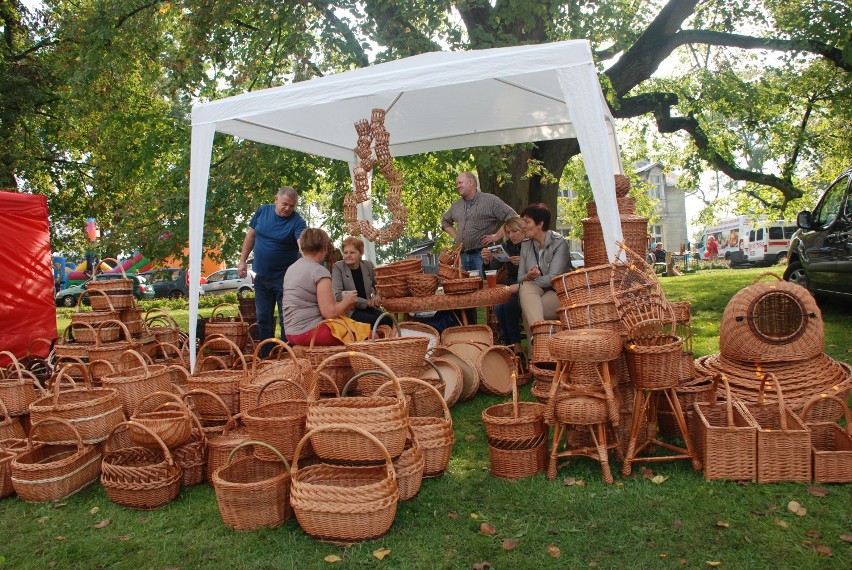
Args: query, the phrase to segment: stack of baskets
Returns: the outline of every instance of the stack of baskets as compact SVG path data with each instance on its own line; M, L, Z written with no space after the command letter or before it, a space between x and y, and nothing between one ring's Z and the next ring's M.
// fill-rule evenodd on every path
M408 259L381 266L375 267L376 285L376 290L383 298L390 298L405 297L409 296L408 279L409 275L423 274L422 261L418 258L416 259Z
M536 475L544 470L547 450L547 438L548 430L544 420L545 407L542 403L519 402L517 384L513 382L511 402L487 407L482 413L482 420L485 425L489 448L491 473L496 477L512 480Z
M635 200L627 197L630 187L630 179L623 175L616 175L616 189L617 203L624 242L627 246L635 251L644 251L647 246L648 226L648 219L640 216L636 215ZM587 203L588 218L582 220L583 226L583 248L586 267L592 267L609 264L600 218L597 214L597 208L595 202Z
M461 256L462 244L457 244L453 249L444 251L439 254L438 276L444 279L458 279L462 277L461 262Z

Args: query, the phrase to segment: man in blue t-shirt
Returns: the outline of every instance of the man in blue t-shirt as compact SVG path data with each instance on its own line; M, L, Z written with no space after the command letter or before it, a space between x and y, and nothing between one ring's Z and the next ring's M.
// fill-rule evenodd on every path
M298 193L291 187L285 186L278 191L273 204L262 205L256 211L250 221L250 226L243 243L238 270L240 278L245 277L247 273L247 259L254 249L253 270L255 274L254 287L259 341L275 337L274 307L278 306L279 320L282 339L286 338L283 323L283 280L286 270L300 257L298 239L306 226L304 219L295 211L299 198ZM264 352L261 356L266 356L272 346L266 345Z

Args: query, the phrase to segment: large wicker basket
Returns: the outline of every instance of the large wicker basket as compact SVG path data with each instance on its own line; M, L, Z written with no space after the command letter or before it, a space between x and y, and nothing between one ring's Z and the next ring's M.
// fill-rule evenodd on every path
M214 308L205 325L205 343L208 349L215 352L227 352L231 350L231 346L222 340L213 338L218 335L230 341L238 347L241 351L245 349L249 334L248 329L249 325L243 318L237 306L229 303L221 303ZM232 315L225 314L230 310Z
M670 335L639 337L626 341L625 350L631 380L635 387L646 389L665 389L677 386L681 377L680 373L682 362L682 340L678 337Z

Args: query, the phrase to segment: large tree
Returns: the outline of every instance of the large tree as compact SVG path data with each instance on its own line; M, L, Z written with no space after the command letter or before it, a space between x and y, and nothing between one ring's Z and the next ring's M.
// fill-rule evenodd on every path
M660 134L684 133L692 143L682 165L696 171L709 166L745 183L749 192L782 205L803 195L820 163L833 165L849 154L851 39L848 30L852 10L845 2L793 0L558 1L554 0L372 0L335 2L254 0L46 0L43 13L26 13L17 0L2 0L4 77L17 88L3 102L0 126L6 144L0 153L0 182L49 195L53 214L69 229L89 215L100 218L110 247L166 253L185 240L189 109L194 102L300 80L428 51L474 49L581 38L591 41L608 101L616 118L652 117ZM230 256L238 248L246 216L282 182L294 183L320 210L338 209L348 176L346 166L221 136L215 141L206 242ZM556 205L556 191L566 163L580 151L575 140L563 140L434 155L402 161L412 183L405 196L418 232L437 229L437 215L453 197L451 173L457 167L477 167L484 189L497 193L517 208L534 200ZM654 76L665 62L679 60L681 75ZM772 160L749 161L756 139Z

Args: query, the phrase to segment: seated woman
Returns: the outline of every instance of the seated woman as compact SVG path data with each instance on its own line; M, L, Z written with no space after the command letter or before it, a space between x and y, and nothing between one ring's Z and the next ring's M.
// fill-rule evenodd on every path
M332 289L331 274L323 264L331 244L329 237L322 229L307 228L302 233L299 239L302 256L289 267L284 277L283 318L287 341L293 345L310 346L312 335L316 332L315 345L330 346L343 344L325 323L318 327L323 320L344 316L355 306L356 291L343 291L340 301L336 301Z
M354 320L372 325L384 313L379 308L381 304L381 299L374 291L376 282L373 262L363 260L364 246L362 239L350 236L343 240L343 249L342 260L335 262L332 271L332 288L336 299L340 300L344 291L356 291L357 295L354 308L348 316Z
M524 223L524 231L527 238L521 245L518 281L512 289L518 293L527 338L531 338L530 324L543 320L554 320L558 318L556 311L560 307L560 302L550 282L553 277L572 270L569 245L562 235L554 231L550 231L551 213L546 205L538 203L527 206L520 215Z
M521 244L525 238L523 219L517 216L506 221L504 225L504 232L507 237L503 247L509 256L509 261L500 262L493 258L490 251L486 248L481 251L486 270L498 270L498 283L504 285L510 285L518 283L518 274L520 259ZM503 340L516 353L522 350L520 338L520 325L521 311L518 292L514 292L507 302L494 307L494 311L497 316Z

